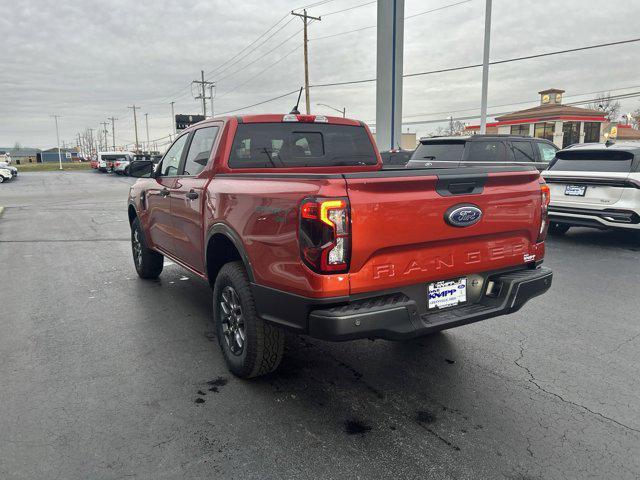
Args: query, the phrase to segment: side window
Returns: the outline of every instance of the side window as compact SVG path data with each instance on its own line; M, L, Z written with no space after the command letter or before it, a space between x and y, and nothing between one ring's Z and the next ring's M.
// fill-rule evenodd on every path
M161 164L161 176L173 176L177 175L182 154L189 134L185 134L177 139L166 153Z
M540 154L541 161L546 162L550 162L555 156L557 150L552 146L548 144L541 142L536 142L536 144Z
M530 141L512 141L512 147L516 162L535 162L535 156L533 148Z
M182 175L197 175L203 170L207 163L211 154L211 150L220 127L214 126L199 129L195 131L189 148Z
M471 162L492 162L490 161L498 162L505 161L504 147L501 141L472 141L468 143L468 154L467 159Z

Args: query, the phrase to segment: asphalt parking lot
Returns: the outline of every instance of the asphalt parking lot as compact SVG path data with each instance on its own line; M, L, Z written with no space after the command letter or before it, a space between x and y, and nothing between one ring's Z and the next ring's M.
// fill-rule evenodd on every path
M7 207L0 218L0 276L2 283L0 310L0 479L340 478L531 479L640 479L640 244L622 234L578 229L548 241L546 265L555 271L552 290L509 317L500 317L408 343L358 341L338 345L292 336L279 372L251 382L229 376L212 333L210 288L176 265L168 264L158 282L139 280L132 265L125 197L132 179L90 172L22 173L17 180L0 186L0 205Z

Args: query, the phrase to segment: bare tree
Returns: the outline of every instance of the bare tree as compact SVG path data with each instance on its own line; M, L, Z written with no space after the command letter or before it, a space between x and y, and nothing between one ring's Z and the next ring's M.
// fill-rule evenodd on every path
M21 144L17 141L16 141L13 146L12 150L14 153L18 151L23 148L22 147Z
M633 112L631 114L631 123L632 127L636 129L640 129L640 107Z
M448 123L446 127L438 127L431 135L439 136L443 136L447 135L451 136L456 135L460 135L465 128L465 124L463 122L453 119L453 117L448 117Z
M618 118L621 106L619 101L612 99L610 92L598 94L594 102L588 104L587 108L595 110L599 110L603 112L605 117L609 121L613 121Z

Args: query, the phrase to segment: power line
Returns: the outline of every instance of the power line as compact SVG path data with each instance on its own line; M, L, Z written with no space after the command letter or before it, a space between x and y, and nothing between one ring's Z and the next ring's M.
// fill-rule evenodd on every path
M626 40L605 43L555 51L500 60L489 62L490 65L495 65L537 58L593 49L631 43L640 41L640 37ZM403 74L403 78L407 78L427 75L457 71L481 67L482 63L468 65L407 74ZM310 88L336 86L375 82L375 78L358 80L311 85Z
M276 61L272 63L265 68L259 72L253 75L247 80L220 94L217 98L221 98L243 86L259 77L261 75L268 70L272 68L288 57L292 54L299 50L302 46L299 45Z
M437 119L423 120L419 120L407 122L402 122L402 125L417 125L437 123L441 123L447 121L451 118L454 120L467 120L480 118L480 114L476 115L471 115L456 117L450 117ZM640 97L640 91L636 92L630 92L630 93L617 96L612 96L611 99L614 100L632 98ZM598 100L596 97L591 99L568 103L564 105L579 105L594 102ZM505 111L501 112L491 113L487 116L495 117L512 113L512 111ZM375 122L367 124L374 126Z
M243 110L264 104L269 103L269 102L283 98L299 92L299 88L288 92L278 96L259 102L254 104L241 107L231 110L219 113L219 115L223 115Z
M357 5L339 10L326 13L319 15L321 17L326 17L332 15L337 14L356 9L362 7L377 3L377 0L373 0L368 2Z
M302 32L304 28L301 28L288 37L273 48L267 52L262 55L262 57L258 57L247 64L232 72L227 75L222 77L217 80L217 82L221 82L226 79L232 76L250 66L276 50L289 41L301 32Z
M466 3L473 1L474 0L463 0L461 1L421 12L404 17L404 21L405 20L453 7ZM357 32L369 29L376 28L377 25L371 25L347 31L340 32L333 34L328 35L309 39L309 41L316 41ZM335 12L331 12L323 15L325 16L341 12L337 11ZM368 3L364 4L358 6L368 5ZM343 11L349 10L348 8Z
M403 118L411 118L435 115L440 115L465 112L480 110L476 107L464 108L466 109L451 110L436 112L423 113L404 115ZM569 98L578 97L586 95L592 95L604 92L604 91L609 92L632 89L636 88L640 88L640 84L632 86L600 90L569 95L564 95L563 98ZM522 101L496 105L491 106L488 108L497 108L534 103L538 100L525 100L527 101ZM589 101L584 102L580 101L578 102L572 102L564 104L566 105L577 105L583 103L589 103Z

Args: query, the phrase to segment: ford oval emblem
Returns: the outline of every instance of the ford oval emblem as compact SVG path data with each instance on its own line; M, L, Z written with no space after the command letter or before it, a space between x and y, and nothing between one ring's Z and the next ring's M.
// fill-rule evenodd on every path
M457 227L467 227L476 224L482 218L482 211L477 206L469 204L463 204L461 205L456 205L448 209L445 213L445 221L450 225Z

